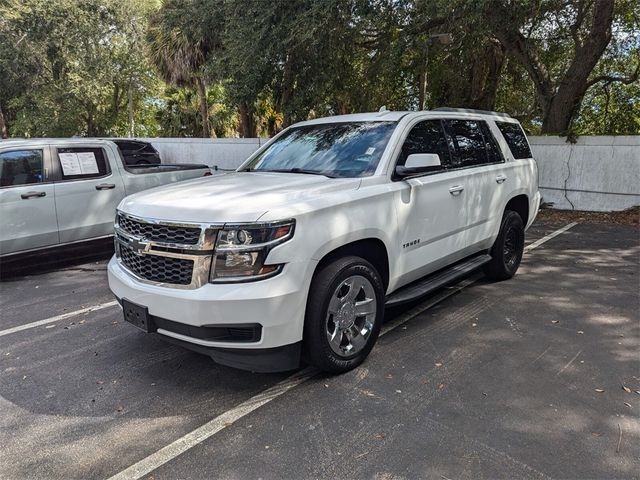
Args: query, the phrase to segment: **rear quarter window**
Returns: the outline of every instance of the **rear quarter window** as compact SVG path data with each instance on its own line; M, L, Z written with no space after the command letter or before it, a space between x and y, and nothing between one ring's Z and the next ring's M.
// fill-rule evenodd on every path
M511 152L515 159L519 159L532 158L532 154L525 135L520 125L516 123L502 122L496 122L495 123L505 139L509 147Z

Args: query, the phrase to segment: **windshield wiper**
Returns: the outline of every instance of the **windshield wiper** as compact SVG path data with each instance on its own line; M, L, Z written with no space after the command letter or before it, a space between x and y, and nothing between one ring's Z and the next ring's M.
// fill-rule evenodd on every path
M297 168L285 169L280 169L258 170L252 170L255 171L271 172L288 173L306 174L321 175L330 178L337 178L335 176L325 173L318 171L305 169L295 167Z

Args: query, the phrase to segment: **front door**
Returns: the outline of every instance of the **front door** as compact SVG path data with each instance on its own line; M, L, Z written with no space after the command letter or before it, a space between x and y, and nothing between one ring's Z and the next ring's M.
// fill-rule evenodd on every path
M2 224L0 231L0 255L56 245L59 241L54 194L54 185L48 181L47 169L45 161L48 153L48 146L38 148L24 148L0 151L0 217Z
M442 166L440 170L400 181L400 187L396 194L396 205L400 234L398 239L399 259L400 284L406 284L448 264L460 249L460 235L466 226L467 207L464 185L461 181L459 173L448 171L451 161L451 157L441 120L424 120L412 127L402 147L397 165L403 165L409 155L419 153L435 153L439 155Z

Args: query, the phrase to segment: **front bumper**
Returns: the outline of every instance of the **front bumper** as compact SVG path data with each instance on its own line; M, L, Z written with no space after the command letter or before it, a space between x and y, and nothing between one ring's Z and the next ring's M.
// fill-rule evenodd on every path
M250 356L252 350L278 349L298 343L302 340L307 294L315 262L294 262L286 264L282 272L275 277L255 282L228 284L207 284L197 289L181 289L165 287L141 282L124 270L117 258L113 257L108 266L109 287L118 299L124 299L147 308L149 315L181 324L187 327L208 327L259 324L261 333L258 340L246 342L213 340L188 335L189 328L167 330L158 326L157 333L168 339L200 351L226 350L241 351L245 349Z

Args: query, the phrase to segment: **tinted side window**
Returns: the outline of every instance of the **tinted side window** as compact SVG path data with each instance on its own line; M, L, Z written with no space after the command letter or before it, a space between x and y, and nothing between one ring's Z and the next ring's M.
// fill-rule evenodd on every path
M0 153L0 187L11 186L24 185L40 183L44 181L44 176L43 155L42 150L19 150Z
M129 141L124 141L118 140L120 141L114 141L118 147L123 153L127 153L134 152L141 149L142 146L137 142Z
M492 133L487 123L483 121L484 122L480 122L481 127L485 140L485 144L489 163L495 163L504 162L505 160L502 154L500 147Z
M408 135L402 147L402 151L398 160L397 165L402 166L404 165L408 156L412 154L425 153L434 153L439 155L442 166L445 168L450 165L450 153L447 144L447 142L440 120L429 120L418 123L414 126Z
M504 137L515 159L532 158L532 154L524 133L520 125L516 123L500 122L495 122Z
M455 152L453 160L453 167L464 167L488 163L488 158L483 135L478 121L472 120L446 120L445 125L454 145Z
M58 160L63 180L84 179L102 177L111 172L104 152L102 148L93 148L82 147L78 148L57 148Z

